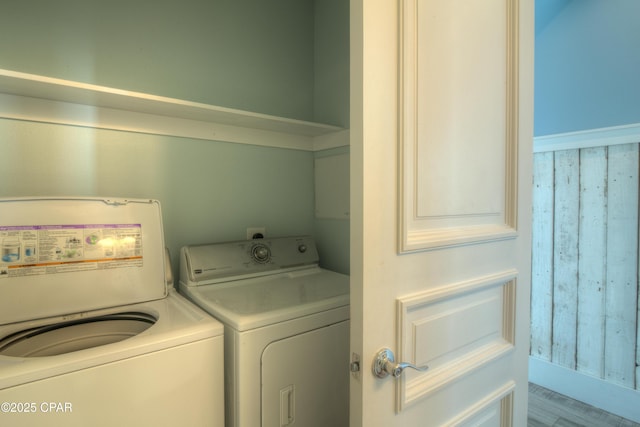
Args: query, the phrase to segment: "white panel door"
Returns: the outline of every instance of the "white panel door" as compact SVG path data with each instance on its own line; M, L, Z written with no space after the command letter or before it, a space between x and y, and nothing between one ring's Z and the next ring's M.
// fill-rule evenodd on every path
M533 2L522 0L352 0L351 7L351 339L352 359L361 366L351 379L351 426L526 426L529 316L533 93ZM425 372L407 369L396 378L390 375L381 379L372 374L373 358L382 347L392 349L398 361L429 367Z

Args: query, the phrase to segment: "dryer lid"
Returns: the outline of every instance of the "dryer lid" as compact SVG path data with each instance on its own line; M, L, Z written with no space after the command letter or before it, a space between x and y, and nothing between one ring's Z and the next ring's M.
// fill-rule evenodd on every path
M299 270L223 283L189 287L182 284L181 290L193 301L216 318L237 331L244 331L296 319L350 305L349 276L315 267Z
M24 198L20 199L0 199L0 324L61 315L164 298L166 294L164 242L160 204L157 200L78 198Z

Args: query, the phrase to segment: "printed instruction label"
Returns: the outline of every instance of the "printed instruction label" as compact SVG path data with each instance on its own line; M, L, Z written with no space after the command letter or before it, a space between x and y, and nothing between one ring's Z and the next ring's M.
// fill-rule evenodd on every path
M82 224L73 225L0 226L0 278L35 275L125 267L143 267L143 251L141 224Z

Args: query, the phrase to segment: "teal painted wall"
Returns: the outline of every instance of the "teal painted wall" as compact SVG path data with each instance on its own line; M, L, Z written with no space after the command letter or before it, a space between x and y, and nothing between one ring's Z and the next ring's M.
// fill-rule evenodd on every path
M314 10L315 23L314 28L314 117L315 121L337 125L349 129L349 68L350 58L349 39L350 35L349 16L349 1L341 0L316 0Z
M270 235L313 234L313 154L305 151L266 148L256 146L168 137L8 120L0 120L0 197L41 196L59 195L152 198L161 200L166 244L170 248L176 272L178 250L182 245L220 241L245 239L247 226L265 226Z
M29 0L4 2L0 16L0 68L194 101L304 120L313 120L314 36L313 0L284 0L270 1L248 0L67 0L63 1Z
M536 136L640 123L640 24L640 2L636 0L561 0L536 0L538 24L535 49L535 108L534 131Z
M337 59L330 54L331 45L324 41L322 58L316 58L316 37L332 33L317 29L313 0L239 0L131 1L72 0L60 2L32 0L3 4L0 22L0 63L1 68L305 120L314 120L316 109L322 118L340 125L348 125L348 105L331 109L332 103L348 102L348 14L339 21L347 23L345 46L336 48ZM162 204L166 239L177 271L177 252L182 245L245 238L246 226L266 226L268 235L327 233L341 238L322 242L321 259L344 241L344 227L318 226L314 218L314 153L302 151L9 120L0 120L0 197L61 195L158 198ZM328 67L338 71L316 88L316 66L323 75ZM348 269L348 250L338 263ZM314 91L324 90L321 102L314 101ZM332 81L339 86L329 93L325 90Z
M349 2L344 0L316 0L315 5L315 41L314 56L315 60L314 101L314 116L316 121L330 123L349 128L349 65L350 61L349 38ZM350 242L350 221L346 219L324 219L316 218L314 226L317 246L320 253L323 267L347 274L350 272L349 262ZM316 153L316 157L321 156L341 155L349 152L348 146ZM351 184L347 181L342 184L347 187Z
M346 274L350 273L350 222L348 218L329 218L316 216L314 228L318 249L322 256L321 261L322 265L326 268ZM344 180L346 181L339 184L345 186L341 189L335 188L336 200L331 202L332 206L323 206L323 208L335 210L340 212L349 211L349 206L342 206L339 201L340 198L338 194L345 189L348 196L350 183L348 179ZM349 155L349 147L340 147L335 149L325 150L314 153L315 158ZM329 172L334 176L349 176L349 170L338 170L334 169ZM319 181L323 179L322 175L319 173L314 175Z

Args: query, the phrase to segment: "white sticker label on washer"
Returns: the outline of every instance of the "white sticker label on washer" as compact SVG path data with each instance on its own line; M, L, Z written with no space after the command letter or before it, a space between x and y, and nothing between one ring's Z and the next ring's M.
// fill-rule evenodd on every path
M143 257L142 232L140 224L84 224L80 225L56 225L0 226L0 278L22 276L126 267L142 267Z

